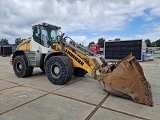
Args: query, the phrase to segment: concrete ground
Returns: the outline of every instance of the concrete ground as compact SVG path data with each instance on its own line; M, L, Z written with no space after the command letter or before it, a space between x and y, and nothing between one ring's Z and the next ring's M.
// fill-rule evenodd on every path
M144 70L145 75L150 84L151 84L154 104L153 108L143 105L139 104L127 99L117 97L110 95L103 91L98 81L94 80L88 76L82 77L83 78L74 77L65 85L60 86L51 84L46 77L39 68L34 69L33 75L27 78L17 78L14 73L12 67L9 63L9 57L0 57L0 120L82 120L86 119L97 120L131 120L140 119L149 120L147 119L156 120L160 120L160 59L154 59L154 61L140 62L140 63Z

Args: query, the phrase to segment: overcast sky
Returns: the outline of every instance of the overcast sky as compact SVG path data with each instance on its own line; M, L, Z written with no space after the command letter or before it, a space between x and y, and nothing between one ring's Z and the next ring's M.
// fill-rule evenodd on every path
M121 40L136 39L145 39L149 38L153 41L160 39L160 0L0 0L0 38L7 38L9 41L9 43L14 43L15 38L19 37L23 38L27 38L31 36L31 25L35 23L42 22L46 22L62 27L61 31L66 33L64 34L71 37L76 41L85 45L92 41L97 42L98 38L102 37L106 40L112 40L116 38L120 38Z

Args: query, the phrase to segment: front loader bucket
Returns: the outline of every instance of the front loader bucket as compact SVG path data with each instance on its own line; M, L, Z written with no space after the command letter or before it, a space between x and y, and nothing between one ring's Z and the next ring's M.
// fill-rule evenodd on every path
M104 90L111 94L127 98L129 98L138 103L143 104L149 106L153 106L151 90L150 84L149 84L144 75L142 67L140 65L132 54L131 54L127 56L117 64L114 70L111 70L109 66L108 69L108 70L105 74L97 75L96 74L96 79L100 80L101 83Z

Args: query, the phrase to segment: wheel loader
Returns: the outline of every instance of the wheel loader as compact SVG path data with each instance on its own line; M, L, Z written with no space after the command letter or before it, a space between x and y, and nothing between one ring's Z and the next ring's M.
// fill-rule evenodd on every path
M43 23L36 24L32 26L33 35L29 38L18 45L16 50L10 57L10 62L13 66L14 73L18 78L29 77L33 72L33 68L38 67L45 73L47 77L50 82L56 85L62 85L71 80L72 76L76 76L81 77L88 73L96 80L100 81L101 84L104 91L108 92L110 94L130 99L138 103L149 106L153 106L151 90L150 84L149 84L144 75L143 70L139 63L137 61L135 57L130 54L123 59L118 62L107 62L104 58L100 58L95 55L91 52L78 44L73 40L69 37L60 32L60 27L43 22Z

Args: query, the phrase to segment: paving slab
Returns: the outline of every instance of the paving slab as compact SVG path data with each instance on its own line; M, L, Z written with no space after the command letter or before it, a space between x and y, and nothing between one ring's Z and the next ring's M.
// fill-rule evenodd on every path
M156 64L157 67L160 72L160 61L159 59L159 63Z
M19 78L16 76L15 75L13 72L14 76L13 78L7 78L1 80L5 81L18 84L21 85L22 85L26 83L32 82L36 80L41 80L39 79L43 80L44 79L45 81L46 77L45 74L41 72L37 73L32 73L34 74L28 77L23 78Z
M46 91L51 92L64 87L68 85L73 83L74 82L78 81L80 78L74 78L68 82L64 85L55 85L50 82L46 76L42 77L41 78L39 77L35 79L32 78L31 81L27 81L26 83L26 80L23 84L22 82L23 85L39 89L39 90L43 90Z
M160 71L157 69L157 65L153 62L149 62L151 63L145 63L141 64L141 65L143 69L144 73L149 74L156 74L154 75L159 74Z
M3 79L1 80L11 78L16 78L16 77L12 71L7 71L3 70L2 66L0 72L0 79ZM5 67L4 69L6 69Z
M154 106L159 106L160 108L160 83L157 84L156 81L154 84L154 82L150 84L151 86L152 95L154 103ZM160 79L159 80L160 82ZM159 112L160 112L160 111L159 110Z
M13 70L12 65L10 65L9 61L9 57L0 57L0 62L1 60L0 65L0 69L1 67L0 72L0 79L10 78L14 77L14 76L13 72L14 74Z
M154 103L154 107L151 107L139 104L127 99L121 98L120 98L113 96L110 95L108 99L104 102L102 106L115 110L116 110L126 113L133 115L134 115L145 118L155 120L159 120L160 114L160 106L159 106L155 104ZM159 98L160 96L158 97L156 98ZM155 99L154 102L156 102Z
M160 84L151 84L151 91L156 94L160 94L160 86L159 88Z
M0 65L4 65L5 66L9 64L11 63L9 63L10 57L8 56L9 57L4 57L0 56L1 61L0 64Z
M154 59L154 63L157 64L159 64L160 66L160 54L159 57L158 55L159 59Z
M38 97L45 94L44 92L38 91L34 89L23 87L19 87L19 86L17 87L13 87L15 88L8 89L1 91L0 92L0 113L2 113L6 111L22 104Z
M107 94L108 93L104 92L99 82L99 81L92 79L86 76L87 77L85 77L81 80L64 88L59 90L54 93L56 93L67 96L81 100L95 104L98 104Z
M4 81L0 80L0 91L5 89L10 88L18 85Z
M160 78L157 76L156 78L154 74L154 76L152 75L145 75L146 78L148 82L149 82L151 86L151 90L153 90L155 86L159 87L160 89Z
M145 75L147 76L151 76L154 77L152 76L159 78L160 78L160 71L157 70L157 67L146 67L148 68L143 67L144 71L143 69ZM151 70L151 68L152 68L152 69ZM155 71L155 69L156 69L156 70Z
M90 120L141 120L141 119L134 117L130 116L120 113L105 109L101 108L99 108L97 112L92 116Z
M96 106L94 106L80 102L66 98L55 95L50 94L48 95L43 97L25 105L11 111L0 116L0 119L5 120L44 120L84 120L88 115L95 107Z
M64 85L55 85L50 82L45 74L45 73L42 72L39 68L35 68L33 74L31 76L24 78L20 78L16 77L3 79L5 81L16 83L20 85L23 85L34 88L45 91L50 92L63 87L79 80L83 78L75 77L74 77L68 82Z

